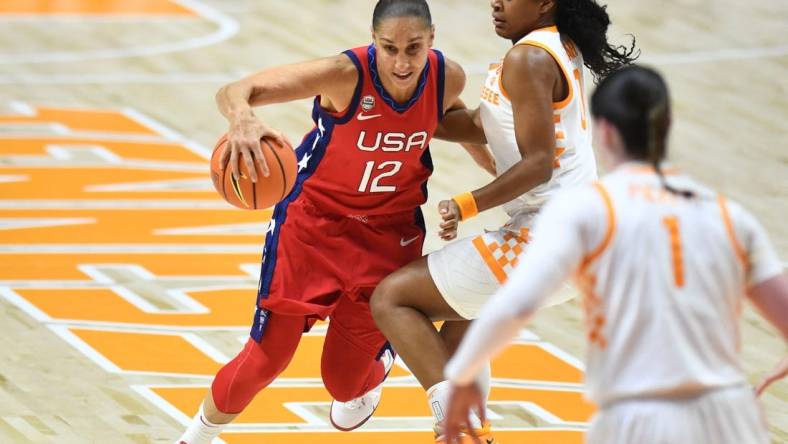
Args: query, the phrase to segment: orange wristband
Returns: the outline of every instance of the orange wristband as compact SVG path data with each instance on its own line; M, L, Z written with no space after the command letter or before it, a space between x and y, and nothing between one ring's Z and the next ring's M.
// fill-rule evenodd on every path
M474 198L471 192L465 192L453 197L453 201L457 204L460 210L460 220L466 220L478 214L478 209Z

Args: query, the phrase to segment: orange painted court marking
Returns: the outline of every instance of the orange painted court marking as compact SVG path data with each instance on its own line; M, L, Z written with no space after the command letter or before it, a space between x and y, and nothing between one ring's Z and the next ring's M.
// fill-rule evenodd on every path
M161 255L147 253L143 254L50 254L46 255L26 254L0 255L0 280L91 280L88 276L81 272L77 267L82 264L124 264L141 266L153 274L160 277L175 276L247 276L240 268L241 264L259 264L261 254L171 254Z
M89 15L175 15L196 16L195 12L174 2L166 0L128 0L124 1L110 0L3 0L0 4L0 14L29 14L52 15L74 14Z
M237 242L259 243L261 252L265 229L264 223L270 220L272 210L244 211L235 209L217 210L207 211L201 210L58 210L0 211L0 218L8 219L19 218L83 218L96 220L87 224L0 230L0 244L125 244L129 243L152 244L179 244L183 243L212 244L239 243ZM263 223L260 231L245 235L208 235L154 234L156 230L239 224L244 223Z
M513 344L493 361L492 368L494 376L498 378L519 379L578 383L582 382L584 373L534 344Z
M172 373L192 374L215 373L221 365L207 356L183 338L177 335L145 334L78 329L74 328L69 330L87 343L98 352L122 369L130 371L159 372L165 369Z
M234 422L234 424L269 423L306 423L306 421L293 413L283 405L288 402L330 402L332 398L323 387L283 387L271 386L260 392L251 403ZM582 394L577 392L564 392L552 390L494 388L491 393L490 401L508 401L517 402L526 399L562 419L568 421L587 421L593 412L593 407L582 400ZM424 390L420 387L385 386L379 407L374 414L376 418L397 417L422 417L427 418L431 416ZM153 392L190 417L191 412L204 396L207 387L153 387Z
M156 313L146 313L109 289L16 290L16 293L51 317L57 319L107 322L117 324L142 324L154 326L214 326L245 327L249 326L252 318L250 307L254 307L256 296L256 288L250 288L243 290L189 291L188 295L209 309L209 313L164 314Z
M75 131L114 132L157 135L155 131L143 125L120 112L113 111L49 108L47 107L35 107L36 115L32 116L18 115L0 115L0 124L45 123L57 123ZM4 6L0 6L1 13ZM5 5L6 0L0 4Z
M72 329L72 331L98 352L124 371L142 371L166 374L181 373L211 377L220 369L222 363L217 362L180 336L154 333L146 333ZM325 336L308 335L303 337L296 353L287 369L281 374L279 378L320 378L320 359ZM251 324L248 300L243 315L243 328ZM389 376L393 377L411 375L396 365ZM187 322L183 326L203 326L217 325L214 321L203 323ZM180 361L188 361L192 365L185 370ZM244 344L239 343L236 351L240 351ZM241 320L236 319L236 325Z
M215 190L211 188L204 191L143 191L104 191L94 190L89 187L134 184L140 184L181 180L208 180L207 163L206 174L188 172L162 171L135 169L124 169L114 168L109 165L105 168L82 168L78 167L49 169L35 168L4 168L1 174L30 176L27 180L15 182L0 182L0 196L12 196L17 199L147 199L168 200L199 199L221 201ZM233 208L228 204L227 209Z
M309 443L332 444L392 444L415 443L430 443L435 441L432 432L422 432L406 431L379 433L357 430L350 433L335 432L323 433L304 433L300 434L288 433L265 433L245 434L228 433L222 434L221 438L229 444L302 444ZM526 430L524 431L494 431L495 437L505 444L583 444L583 433L578 431L546 430Z
M70 137L55 135L44 137L29 137L21 138L0 134L0 141L3 147L2 155L24 155L47 156L46 147L53 145L66 148L75 147L96 146L101 147L123 159L141 159L161 161L202 162L206 163L206 175L208 170L208 160L179 144L162 142L118 141L104 140L99 138L83 137ZM0 122L0 127L4 126Z

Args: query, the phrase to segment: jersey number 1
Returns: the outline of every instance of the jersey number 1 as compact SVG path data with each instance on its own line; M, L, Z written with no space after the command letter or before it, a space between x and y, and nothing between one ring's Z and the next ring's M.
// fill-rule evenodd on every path
M401 161L388 161L380 163L375 169L375 161L368 161L358 189L359 192L370 192L374 193L387 192L396 192L396 186L392 185L381 185L380 182L381 179L395 175L401 169L402 163ZM388 170L377 175L376 177L372 178L373 170ZM371 183L369 182L372 177Z
M680 288L684 286L683 254L680 233L680 227L678 217L674 216L668 216L662 219L663 224L667 230L670 238L670 243L673 261L674 278L676 286Z

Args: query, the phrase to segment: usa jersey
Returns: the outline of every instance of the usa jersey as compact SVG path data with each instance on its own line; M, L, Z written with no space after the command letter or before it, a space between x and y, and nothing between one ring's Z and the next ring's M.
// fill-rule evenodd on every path
M512 219L510 228L518 229L529 222L532 214L536 211L553 195L561 189L587 183L595 179L597 174L587 116L582 72L584 63L582 55L572 42L563 40L556 27L553 26L533 31L518 41L515 45L527 45L539 47L547 51L560 67L569 87L568 95L564 100L553 104L553 117L555 130L556 148L553 174L551 180L504 204L504 209ZM523 158L516 142L512 105L502 84L502 71L507 68L504 63L492 64L481 95L480 115L486 137L496 162L497 174L502 174Z
M298 174L292 192L275 207L266 237L258 293L258 305L282 313L326 316L337 301L337 295L344 292L355 293L369 285L373 287L388 274L420 257L425 228L420 206L427 200L426 182L433 170L428 144L443 114L444 61L440 52L431 50L413 96L405 103L396 103L384 89L377 71L375 46L371 45L343 52L354 64L358 73L358 81L349 108L340 112L329 112L320 106L320 97L315 98L312 117L316 126L303 139L297 150Z
M417 88L410 100L402 104L395 102L383 87L376 66L376 47L372 45L343 52L356 64L359 80L348 110L332 114L320 106L320 96L315 99L312 117L316 126L304 139L297 151L299 175L293 194L302 196L323 210L334 214L368 216L412 211L426 201L426 182L433 169L428 146L443 111L444 60L440 52L431 50L425 67L420 75Z

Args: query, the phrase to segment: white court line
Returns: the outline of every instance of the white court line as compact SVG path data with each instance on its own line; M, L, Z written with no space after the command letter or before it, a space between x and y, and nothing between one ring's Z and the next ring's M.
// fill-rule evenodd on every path
M235 72L201 73L178 72L174 73L148 73L126 74L122 73L100 74L93 73L40 75L34 74L0 74L0 84L58 85L113 84L201 84L205 83L214 84L225 84L250 74L244 70ZM642 57L641 62L664 66L754 59L780 57L788 55L788 46L778 46L774 47L745 49L732 48L709 51L702 51L668 54L657 54ZM479 75L487 73L488 63L474 63L466 66L466 72L470 75Z
M48 325L47 327L87 357L106 371L112 373L119 373L123 371L115 364L101 354L71 331L68 326L52 325Z
M206 35L165 44L140 46L135 47L102 49L79 52L64 51L60 52L20 54L0 54L0 65L5 64L67 62L71 62L102 59L111 59L158 55L176 52L186 51L211 45L224 41L238 33L240 26L236 20L210 7L195 0L172 0L188 8L194 10L201 16L218 26L218 30Z

